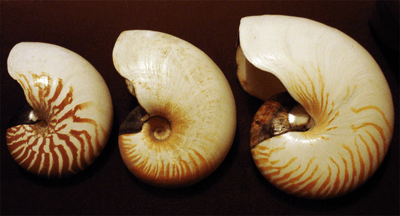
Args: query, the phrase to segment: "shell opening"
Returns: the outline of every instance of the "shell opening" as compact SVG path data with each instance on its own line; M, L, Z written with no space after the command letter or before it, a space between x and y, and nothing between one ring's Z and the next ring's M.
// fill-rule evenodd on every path
M237 48L236 59L237 69L237 73L238 79L242 87L247 93L260 99L265 101L273 96L283 92L287 91L282 83L275 75L271 73L258 68L251 63L244 55L240 46L240 44Z

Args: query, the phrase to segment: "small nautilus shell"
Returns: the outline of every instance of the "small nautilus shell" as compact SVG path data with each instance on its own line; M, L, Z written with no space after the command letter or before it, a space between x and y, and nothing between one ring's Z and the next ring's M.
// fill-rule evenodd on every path
M276 15L246 17L241 20L239 31L240 46L237 57L239 79L244 89L252 95L264 100L265 103L256 114L251 128L251 152L256 165L265 178L274 186L290 194L301 197L319 199L331 198L343 195L357 188L369 179L381 164L389 147L393 133L394 113L392 98L387 82L378 65L369 53L355 41L340 31L309 19ZM262 85L257 76L263 77L262 73L267 74L271 73L284 87L288 93L281 93L269 99L271 90L279 92L283 89L275 90L268 84ZM260 70L253 73L246 64L250 64Z
M19 165L28 171L37 175L49 178L58 178L70 176L84 169L97 158L106 144L110 133L113 117L113 110L109 91L102 77L92 65L76 53L56 45L36 42L23 42L14 46L9 55L7 64L10 76L20 84L24 92L28 105L11 122L6 134L8 148L12 156Z
M203 179L212 173L221 163L229 152L234 138L236 127L236 111L234 99L230 86L221 70L206 54L191 44L174 36L160 32L143 30L123 31L116 42L113 52L113 59L116 70L125 78L129 90L137 99L140 106L133 110L120 128L119 145L121 155L127 167L138 179L149 184L161 187L183 187L191 185Z

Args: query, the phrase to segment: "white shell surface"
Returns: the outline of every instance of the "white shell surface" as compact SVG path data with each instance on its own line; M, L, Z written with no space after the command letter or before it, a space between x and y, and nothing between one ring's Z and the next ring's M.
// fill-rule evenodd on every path
M240 46L240 44L237 49L236 56L237 72L237 76L241 86L247 93L264 101L279 93L286 92L285 88L281 82L276 76L271 73L265 73L265 71L259 69L253 65L246 59Z
M142 131L138 133L120 135L119 144L122 157L129 170L137 177L143 181L153 185L164 187L183 187L196 183L212 173L224 159L229 151L234 138L236 127L236 111L234 99L230 86L221 70L206 54L191 44L174 36L160 32L141 30L132 30L121 33L115 45L113 53L114 64L118 72L126 79L131 93L135 95L139 103L151 117L160 116L164 118L171 124L171 135L163 141L157 140L152 136L151 125L147 123L143 125Z
M32 125L21 125L9 128L7 132L7 144L11 154L18 163L27 170L38 175L53 178L70 176L84 169L95 160L106 144L110 133L113 119L113 111L110 93L102 77L92 65L79 55L65 48L52 44L36 42L21 42L13 47L8 58L8 71L11 77L20 83L28 103L38 114L42 121Z
M338 30L317 22L302 18L277 15L243 17L239 29L240 45L247 60L259 69L274 74L283 84L292 97L301 104L315 121L315 126L306 132L292 132L266 140L251 150L253 157L259 170L276 187L290 194L302 197L322 199L340 196L353 190L366 181L379 167L388 149L393 132L394 116L392 97L387 83L378 65L369 53L355 41Z

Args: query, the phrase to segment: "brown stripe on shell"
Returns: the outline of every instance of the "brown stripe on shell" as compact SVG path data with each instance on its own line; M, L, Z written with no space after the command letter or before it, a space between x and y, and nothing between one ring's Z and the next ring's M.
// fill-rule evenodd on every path
M381 162L388 148L387 138L384 130L387 128L392 130L389 122L382 110L375 106L366 106L359 108L350 108L353 113L358 114L366 111L375 112L379 115L384 123L382 126L371 122L349 125L353 132L357 134L353 143L343 143L340 147L341 149L335 157L331 157L325 164L326 169L325 174L309 178L308 181L303 180L302 184L297 183L289 184L290 179L296 179L296 176L300 176L299 166L292 166L283 170L281 163L274 163L269 159L274 153L264 145L257 145L261 142L272 137L269 133L266 137L259 136L260 132L262 128L253 122L252 126L255 130L251 132L251 148L255 147L252 151L253 157L257 166L265 177L273 184L284 191L299 196L311 198L329 198L345 194L354 189L364 182L372 175L376 168ZM323 140L329 140L330 138L324 135L323 132L333 132L340 127L331 125L340 115L339 110L335 110L335 103L331 101L329 93L324 93L325 89L325 84L320 73L318 79L313 82L306 72L301 74L302 77L298 74L288 78L292 90L304 107L310 114L318 124L318 128L319 138ZM268 108L264 107L259 109L265 114L269 112L277 112L279 104L270 104ZM357 88L357 84L352 87L347 89L347 98L349 98ZM254 119L258 122L269 121L270 116L263 119L257 113ZM317 89L315 85L318 85L319 97L317 97ZM284 142L278 146L285 147ZM366 153L361 153L361 147ZM288 158L284 161L289 161L293 158ZM373 148L376 154L372 154Z
M33 86L30 90L28 75L19 74L22 80L20 83L33 108L38 112L42 121L32 125L20 125L7 129L6 139L10 153L21 166L34 174L51 178L65 177L76 173L87 167L99 153L102 148L99 141L99 130L104 133L104 129L99 126L93 119L80 117L77 112L85 109L92 105L91 103L83 103L73 106L68 112L64 110L73 105L74 97L74 92L72 87L70 86L64 97L60 99L63 89L66 87L61 79L55 81L47 74L44 73L40 75L31 74ZM95 133L94 138L88 131L84 130L79 131L72 129L66 132L67 124L63 122L69 119L72 119L73 124L82 124L91 125ZM48 85L44 85L40 80L48 80ZM33 89L37 89L38 97L34 96ZM55 104L55 103L61 99L61 103ZM52 83L57 83L56 87ZM61 117L61 112L65 112Z

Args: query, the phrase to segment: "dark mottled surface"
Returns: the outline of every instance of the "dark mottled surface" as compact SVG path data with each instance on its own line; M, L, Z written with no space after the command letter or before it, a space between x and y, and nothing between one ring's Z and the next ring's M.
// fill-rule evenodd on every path
M122 123L119 129L119 133L120 135L125 134L137 133L141 131L142 129L143 124L146 122L147 118L145 120L144 118L147 114L145 110L140 106L138 106L134 109L133 109Z

